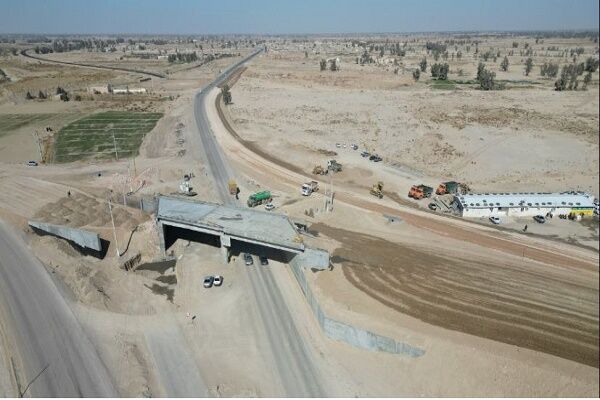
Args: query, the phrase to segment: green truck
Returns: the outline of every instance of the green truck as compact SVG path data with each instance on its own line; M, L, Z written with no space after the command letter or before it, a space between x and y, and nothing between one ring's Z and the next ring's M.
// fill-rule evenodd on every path
M248 208L249 207L254 207L258 205L263 204L271 200L272 196L270 192L268 191L263 191L250 195L247 201Z

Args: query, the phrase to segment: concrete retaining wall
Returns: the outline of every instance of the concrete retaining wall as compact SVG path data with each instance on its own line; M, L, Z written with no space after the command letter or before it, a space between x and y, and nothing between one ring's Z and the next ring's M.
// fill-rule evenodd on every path
M32 221L28 221L29 225L32 227L70 241L81 247L91 249L99 252L103 249L99 235L96 233L80 229L72 228L65 226Z
M310 265L303 265L301 258L295 257L290 263L291 269L307 300L322 330L329 338L347 343L355 347L373 351L378 351L404 355L415 358L425 354L425 350L400 342L388 337L379 335L369 331L341 322L337 321L326 316L309 286L304 271L305 268L310 268Z

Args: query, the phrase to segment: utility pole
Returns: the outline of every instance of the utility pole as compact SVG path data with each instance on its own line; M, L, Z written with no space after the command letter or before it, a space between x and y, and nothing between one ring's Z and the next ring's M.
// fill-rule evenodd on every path
M109 197L108 201L109 211L110 214L112 227L113 231L113 235L115 243L116 249L116 253L117 257L120 257L120 253L118 245L117 237L116 232L112 210L111 200Z
M113 140L114 150L116 159L118 162L118 154L117 150L116 141L114 134L114 131L111 126L111 132Z

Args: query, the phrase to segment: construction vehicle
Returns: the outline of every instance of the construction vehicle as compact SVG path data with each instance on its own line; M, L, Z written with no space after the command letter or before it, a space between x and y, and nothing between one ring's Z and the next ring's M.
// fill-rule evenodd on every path
M237 184L234 180L230 180L228 183L229 192L231 195L235 195L237 194L239 189L238 188Z
M433 188L422 184L420 185L413 185L409 191L408 196L417 200L424 198L430 198L433 192Z
M197 193L193 191L193 189L188 180L183 180L179 186L179 193L180 193L187 196L195 196Z
M438 187L436 190L436 194L439 195L451 194L455 194L457 193L459 189L459 185L458 183L453 181L448 181L450 182L442 182Z
M326 175L328 172L328 170L323 168L321 165L318 165L314 167L312 173L316 175Z
M272 194L268 191L263 191L250 195L247 201L248 208L249 207L254 207L258 205L266 203L272 199Z
M465 194L469 192L470 188L466 184L453 181L447 182L442 182L436 190L436 195L455 194Z
M370 194L379 198L383 198L383 187L384 185L382 181L380 181L375 184L374 184L370 190Z
M338 172L342 171L342 164L338 163L337 161L332 159L333 160L329 160L327 164L327 169L330 171L334 172Z
M312 181L303 184L301 190L301 194L304 196L309 196L314 192L318 190L318 182L316 181Z

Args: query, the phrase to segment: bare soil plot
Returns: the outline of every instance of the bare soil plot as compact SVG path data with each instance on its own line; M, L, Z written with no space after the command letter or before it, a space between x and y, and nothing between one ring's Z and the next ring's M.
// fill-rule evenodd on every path
M115 157L115 146L117 155L129 156L137 154L145 134L151 131L163 114L158 113L108 111L85 117L66 126L59 132L55 147L54 161L59 162L70 162L89 157L102 158L108 158Z
M493 265L487 262L461 259L451 254L431 254L419 249L317 223L310 228L338 241L343 245L335 250L333 261L342 264L344 275L353 285L382 303L403 313L435 325L551 354L598 368L599 343L598 284L575 276L565 274L549 267L543 270L533 267L530 262L523 266L500 263Z

